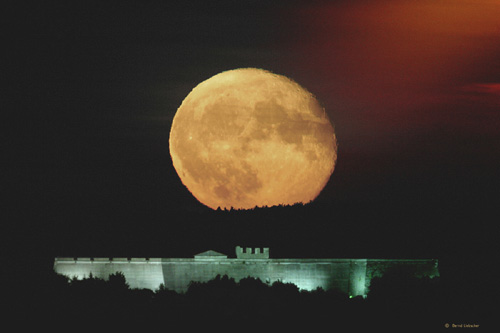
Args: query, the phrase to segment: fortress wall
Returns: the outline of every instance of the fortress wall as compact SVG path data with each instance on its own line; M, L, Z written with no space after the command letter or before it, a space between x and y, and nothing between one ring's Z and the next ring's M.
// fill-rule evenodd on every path
M369 259L367 263L366 276L366 288L368 293L371 279L378 277L382 277L388 270L395 268L412 272L418 278L426 276L431 278L435 277L439 277L438 260L434 259L416 259L412 260L408 259L403 259L399 260L393 259Z
M129 260L126 258L115 258L111 259L99 258L92 259L88 258L56 258L54 265L54 269L57 273L62 274L71 278L75 277L78 279L89 277L91 273L95 277L107 280L110 275L119 272L123 273L127 282L131 288L136 288L140 289L144 288L153 290L158 289L159 285L164 282L161 259L132 258Z
M163 263L163 275L165 279L165 286L169 289L179 292L187 291L190 281L206 282L214 278L218 275L234 278L236 282L247 277L259 278L262 282L271 284L277 281L288 283L293 283L303 290L313 290L321 286L324 290L335 289L348 293L350 285L349 280L351 268L351 261L347 260L342 261L288 260L243 260L237 259L215 260L197 260L177 262L166 258ZM363 274L363 284L365 271L360 271L355 274ZM362 295L364 289L354 291Z
M334 289L353 296L364 296L368 293L370 284L372 278L382 276L389 268L396 267L411 270L417 276L439 276L437 260L402 260L380 259L233 259L221 258L200 259L182 258L176 259L114 258L110 259L106 258L55 258L54 270L58 273L71 277L82 279L91 275L100 278L107 279L109 275L118 272L122 272L131 288L143 288L155 290L163 283L166 288L182 293L187 291L190 281L206 282L214 278L218 275L226 275L232 278L237 282L244 278L249 277L259 278L262 282L271 284L277 281L296 284L300 290L313 290L319 287L325 290Z
M206 282L214 278L218 275L226 275L231 276L230 261L222 259L220 260L215 259L213 260L208 259L202 260L189 260L178 261L171 259L164 259L163 266L164 283L166 288L182 293L186 292L191 281L202 282Z
M332 289L336 289L346 293L348 292L349 266L349 262L340 262L330 263L328 262L300 261L294 262L286 262L284 263L278 262L271 265L268 274L270 278L270 282L281 281L285 283L292 283L298 286L302 290L313 290L319 287L325 290Z
M358 259L356 260L352 260L350 263L349 288L349 295L353 297L360 296L367 296L367 291L366 287L367 279L366 273L367 271L367 259Z

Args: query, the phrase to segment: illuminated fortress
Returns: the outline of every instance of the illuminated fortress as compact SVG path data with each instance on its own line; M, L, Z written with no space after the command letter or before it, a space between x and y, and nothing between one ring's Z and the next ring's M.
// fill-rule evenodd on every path
M372 278L382 276L390 267L403 266L414 272L417 277L426 276L430 277L439 276L438 267L438 261L434 259L270 259L268 248L248 248L244 249L236 246L236 258L229 258L225 255L211 250L195 255L194 258L55 258L54 269L57 273L73 278L83 279L91 274L95 277L107 279L109 275L119 272L123 273L131 288L142 288L156 290L162 284L168 289L181 293L186 292L191 281L202 282L208 281L219 275L234 278L236 282L247 277L259 278L263 282L271 284L277 281L296 284L300 290L313 290L319 287L325 290L337 290L345 293L353 297L367 295Z

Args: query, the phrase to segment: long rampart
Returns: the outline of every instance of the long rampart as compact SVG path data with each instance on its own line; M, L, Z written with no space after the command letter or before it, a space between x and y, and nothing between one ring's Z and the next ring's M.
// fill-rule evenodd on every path
M164 283L162 265L162 258L56 258L54 265L55 271L71 278L83 279L91 275L95 277L104 279L108 279L109 275L119 272L123 273L127 281L131 288L146 289L156 290L160 284Z
M429 259L413 260L367 259L291 259L227 258L211 258L206 259L182 258L55 258L54 269L57 273L80 279L91 276L106 279L112 274L119 272L123 273L131 288L143 288L155 290L162 284L167 288L181 293L187 290L191 281L204 282L208 281L219 275L226 275L238 281L247 277L259 278L263 282L271 284L277 281L293 283L303 290L312 290L319 287L325 290L334 289L347 293L352 296L366 296L372 278L383 275L386 270L395 266L404 266L412 268L417 276L435 276L439 274L436 260Z

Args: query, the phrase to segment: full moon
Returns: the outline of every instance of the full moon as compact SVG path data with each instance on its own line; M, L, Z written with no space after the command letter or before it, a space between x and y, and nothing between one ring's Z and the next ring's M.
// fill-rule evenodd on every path
M244 68L222 72L198 84L185 98L175 114L170 132L169 145L173 165L182 182L198 201L213 209L247 209L280 205L306 204L315 199L325 186L334 170L337 157L337 143L333 127L324 109L311 93L289 78L260 69Z

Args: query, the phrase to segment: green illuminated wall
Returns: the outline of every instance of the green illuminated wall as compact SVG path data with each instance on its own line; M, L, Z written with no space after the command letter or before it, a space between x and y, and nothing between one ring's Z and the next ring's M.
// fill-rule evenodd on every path
M319 287L325 290L334 289L353 296L365 296L368 292L371 278L378 276L382 276L388 268L399 265L411 268L417 276L439 276L437 260L430 259L418 260L364 259L275 259L263 258L262 252L255 250L255 258L247 252L244 259L231 258L213 251L208 251L191 258L129 258L55 258L54 271L64 275L81 279L90 275L101 278L107 279L109 275L118 272L122 272L132 288L143 288L155 290L163 283L167 288L181 293L186 291L191 281L204 282L208 281L219 275L227 275L237 281L250 276L270 284L276 281L295 283L301 290L313 290Z

